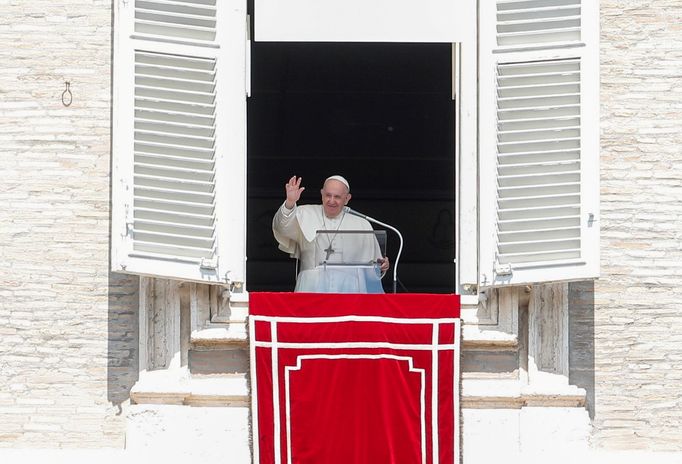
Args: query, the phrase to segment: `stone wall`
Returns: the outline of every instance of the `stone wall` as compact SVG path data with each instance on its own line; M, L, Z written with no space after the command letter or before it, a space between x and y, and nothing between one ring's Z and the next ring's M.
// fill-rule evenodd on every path
M596 446L608 448L638 448L682 450L682 3L678 0L601 0L601 247L602 278L595 283L592 302L594 338L593 441ZM580 300L573 313L589 328L590 294L577 292L572 295ZM582 354L573 374L585 376L590 350Z
M0 207L0 447L123 446L125 422L124 408L137 373L137 279L109 273L110 157L112 1L97 0L38 1L0 0ZM71 106L64 107L60 98L68 80L74 97Z
M123 446L126 401L137 374L137 279L109 273L111 62L111 0L22 1L0 0L0 229L0 446ZM571 381L588 390L588 405L594 424L593 441L598 447L671 449L682 450L682 288L682 71L682 5L679 0L601 0L602 151L601 156L602 226L602 278L594 284L571 284ZM70 80L74 103L69 107L62 106L61 93Z

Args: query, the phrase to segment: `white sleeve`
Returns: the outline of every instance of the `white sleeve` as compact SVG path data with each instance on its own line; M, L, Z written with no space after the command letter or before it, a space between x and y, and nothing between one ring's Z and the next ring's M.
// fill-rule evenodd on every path
M293 255L297 252L297 241L299 240L300 232L296 211L296 206L292 209L287 209L284 202L274 215L272 225L273 235L279 245L279 249Z
M275 234L287 239L296 240L298 237L298 233L299 229L298 222L296 215L296 206L291 209L286 208L285 204L283 203L276 213L273 219L273 230Z

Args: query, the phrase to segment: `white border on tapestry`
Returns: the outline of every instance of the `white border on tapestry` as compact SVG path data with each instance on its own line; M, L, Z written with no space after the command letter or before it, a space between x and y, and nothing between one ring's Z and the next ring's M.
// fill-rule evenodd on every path
M349 354L320 354L318 355L300 355L296 357L296 366L289 366L285 367L285 386L286 410L285 414L286 422L287 444L287 454L288 464L292 464L290 401L290 372L295 371L300 371L302 368L302 361L312 359L325 359L329 360L342 359L391 359L401 361L407 361L409 372L420 374L420 432L421 458L422 464L426 464L426 435L425 386L425 369L419 369L414 367L414 361L412 357L399 356L388 354L370 355L372 354L361 354L357 355Z
M420 350L432 350L432 367L436 365L432 379L432 388L436 388L436 395L432 394L432 437L436 444L432 450L438 453L439 445L438 441L439 431L437 415L437 385L439 360L433 361L441 351L453 351L453 393L454 413L453 462L458 464L461 445L460 440L460 346L461 319L455 318L404 319L373 316L342 316L311 318L256 316L248 316L251 322L249 331L251 339L250 348L251 355L252 395L253 432L254 440L254 463L258 464L260 460L258 442L259 438L256 363L256 347L271 348L273 374L273 419L277 423L273 438L275 451L275 464L281 464L281 430L280 417L276 412L279 408L279 384L277 350L285 348L296 348L300 349L311 348L384 348L422 351ZM277 341L277 322L293 323L340 322L344 321L379 322L406 324L422 323L431 325L454 324L454 344L438 345L438 330L433 326L432 345L417 345L363 342L335 343L282 343ZM271 322L271 342L257 342L255 334L255 321ZM434 460L439 458L433 453ZM287 439L289 434L287 429Z

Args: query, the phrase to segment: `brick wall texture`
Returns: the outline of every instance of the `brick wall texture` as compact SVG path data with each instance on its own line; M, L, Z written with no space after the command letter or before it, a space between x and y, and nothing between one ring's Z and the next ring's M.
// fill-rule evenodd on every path
M109 273L111 57L111 0L76 0L46 1L0 0L0 313L0 446L122 446L126 401L137 372L136 343L137 279ZM682 212L682 2L678 0L601 0L601 104L602 278L596 283L572 285L572 377L587 388L594 422L593 443L600 447L682 449ZM64 108L60 98L66 80L70 81L74 104Z
M601 447L618 448L645 448L682 450L682 2L678 0L601 0L601 254L602 278L595 283L593 300L588 293L578 296L582 304L591 299L594 303L594 444Z
M48 1L0 0L0 179L0 377L0 447L81 447L122 446L125 416L121 413L137 373L137 279L109 273L111 57L111 0L74 0ZM62 106L61 97L66 81L71 81L73 104L69 107Z

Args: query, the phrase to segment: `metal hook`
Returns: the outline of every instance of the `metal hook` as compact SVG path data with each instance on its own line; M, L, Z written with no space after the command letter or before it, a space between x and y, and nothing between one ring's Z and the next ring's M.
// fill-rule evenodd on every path
M66 80L65 84L66 88L62 94L61 96L62 102L65 107L67 107L71 105L73 100L73 96L70 90L70 82Z

